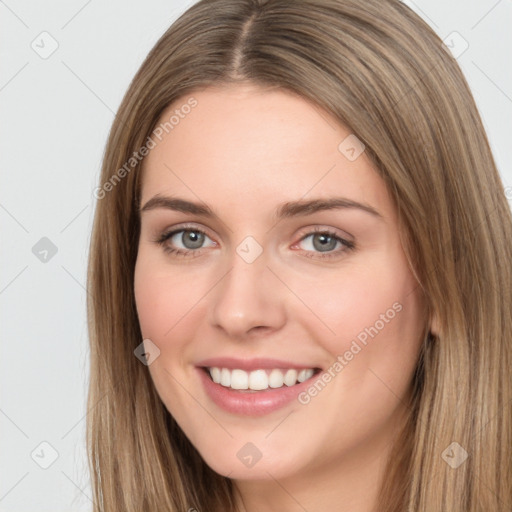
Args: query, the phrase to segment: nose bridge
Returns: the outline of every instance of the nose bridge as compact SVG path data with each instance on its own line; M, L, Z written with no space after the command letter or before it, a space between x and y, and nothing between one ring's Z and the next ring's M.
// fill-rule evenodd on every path
M247 237L233 252L229 261L230 268L215 288L212 298L210 313L211 323L233 337L242 337L255 327L264 327L272 329L278 329L285 320L285 311L282 292L277 279L267 267L269 263L267 252L251 237Z

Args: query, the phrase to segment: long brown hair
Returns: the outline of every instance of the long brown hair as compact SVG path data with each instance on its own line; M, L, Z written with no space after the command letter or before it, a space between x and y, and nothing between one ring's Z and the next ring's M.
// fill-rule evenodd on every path
M429 314L439 318L439 335L426 338L413 380L414 396L407 424L389 464L378 505L379 512L485 512L512 509L511 415L512 277L512 221L509 206L471 92L457 64L434 32L410 9L397 0L201 0L185 12L159 40L135 76L121 104L108 139L99 187L88 269L88 306L91 359L87 438L95 511L235 511L233 483L209 469L170 415L156 393L147 368L133 354L142 339L135 308L133 282L139 234L138 206L143 158L139 157L165 108L181 98L184 102L201 88L243 81L266 87L277 87L297 93L331 113L364 143L378 173L384 178L397 207L405 252L427 300ZM455 451L468 457L457 467L449 462Z

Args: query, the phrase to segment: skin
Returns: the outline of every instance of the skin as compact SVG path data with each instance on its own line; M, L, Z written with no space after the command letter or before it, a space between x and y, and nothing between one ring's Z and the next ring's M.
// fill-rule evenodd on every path
M268 90L247 84L204 89L191 95L199 102L149 153L145 161L140 204L144 205L157 193L209 204L218 216L206 219L197 215L158 208L141 212L141 230L134 286L141 331L161 352L148 369L163 402L212 470L235 480L241 496L240 509L250 511L347 510L359 512L372 511L392 440L403 420L412 376L418 357L425 318L425 301L409 269L399 236L395 205L365 152L352 162L337 147L351 133L326 112L302 98L282 90ZM326 370L349 349L359 333L376 322L396 302L403 307L307 405L296 402L258 418L225 412L207 397L195 366L202 359L219 356L279 358ZM284 201L341 196L373 206L383 218L353 208L329 210L275 222L272 212ZM180 228L185 222L208 233L203 245L191 256L174 256L154 240L172 227ZM327 250L336 257L321 260L322 250L314 247L312 229L328 229L357 245L351 252L339 243ZM252 236L264 251L253 263L247 263L235 250L247 236ZM236 453L250 441L263 456L251 469L239 460ZM181 233L166 245L186 249ZM188 97L171 104L161 120L185 103Z

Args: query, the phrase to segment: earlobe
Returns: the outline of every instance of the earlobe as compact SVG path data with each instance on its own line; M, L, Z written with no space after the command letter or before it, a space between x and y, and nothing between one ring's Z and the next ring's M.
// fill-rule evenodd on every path
M438 315L434 312L431 319L430 324L430 333L434 336L438 338L440 335L440 327Z

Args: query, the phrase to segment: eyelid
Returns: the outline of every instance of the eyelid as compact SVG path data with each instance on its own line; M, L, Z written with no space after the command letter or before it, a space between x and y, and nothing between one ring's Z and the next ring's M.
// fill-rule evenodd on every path
M299 241L303 239L304 237L313 233L318 233L331 232L340 238L346 241L351 243L355 243L355 239L352 235L345 231L340 230L340 229L325 225L320 225L316 224L314 225L306 226L299 231Z
M208 228L203 227L193 223L186 223L173 226L170 228L158 231L153 241L157 241L164 238L169 238L175 234L181 231L195 231L203 233L216 243L217 243L214 238L210 233Z

